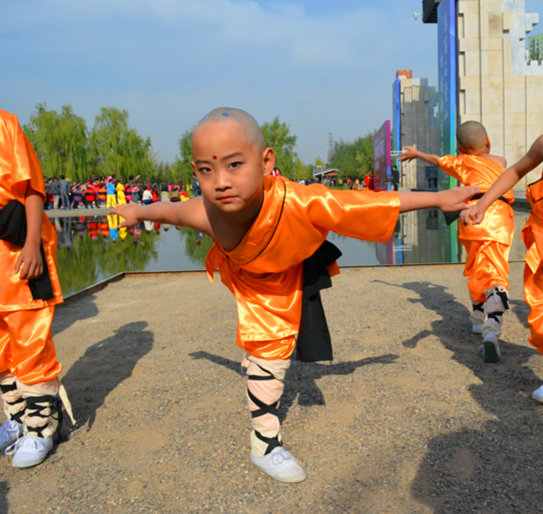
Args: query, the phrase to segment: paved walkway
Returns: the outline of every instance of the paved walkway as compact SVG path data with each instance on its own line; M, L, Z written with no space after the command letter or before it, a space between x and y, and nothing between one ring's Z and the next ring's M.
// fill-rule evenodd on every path
M212 286L204 273L130 275L97 291L71 300L58 308L53 329L64 380L79 424L74 430L65 423L66 439L40 467L22 471L12 469L6 456L0 466L0 511L23 513L48 512L173 512L284 513L297 512L538 512L543 504L543 484L540 459L543 428L543 406L532 401L529 394L543 381L543 358L527 343L526 306L522 298L522 263L511 264L511 311L505 317L502 361L496 365L484 364L478 350L481 338L472 334L467 320L470 307L461 265L439 265L344 269L323 297L334 342L335 360L330 363L292 363L281 408L286 445L307 469L308 480L295 486L277 483L251 466L248 454L249 420L245 405L244 383L239 366L241 351L235 346L236 310L232 297L218 279Z

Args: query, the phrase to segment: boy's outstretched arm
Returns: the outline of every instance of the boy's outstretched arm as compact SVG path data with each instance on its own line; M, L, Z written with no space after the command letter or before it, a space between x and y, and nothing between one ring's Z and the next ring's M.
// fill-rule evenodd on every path
M516 163L506 170L476 204L471 206L461 213L461 219L465 225L474 224L478 224L482 222L485 213L489 206L501 196L505 194L510 189L523 177L530 171L543 161L543 136L539 136L534 142L527 153Z
M157 202L147 206L136 204L125 204L118 206L110 211L111 214L115 214L120 216L125 219L118 225L122 227L132 226L141 222L147 220L163 224L170 224L178 226L187 226L208 234L210 233L210 229L209 225L203 204L203 198L199 197L185 202Z
M398 193L401 203L400 212L405 212L428 208L438 208L443 211L448 212L452 212L462 210L469 206L464 202L479 192L479 186L468 186L466 187L457 187L447 190L436 192L419 192L403 191Z
M425 153L420 151L414 147L403 147L402 152L399 156L399 161L409 161L413 159L418 158L430 164L437 166L440 157L438 155Z

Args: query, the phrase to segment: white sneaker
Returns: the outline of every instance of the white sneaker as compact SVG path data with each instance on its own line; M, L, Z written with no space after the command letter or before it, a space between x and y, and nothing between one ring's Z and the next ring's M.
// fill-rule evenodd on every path
M532 398L539 402L543 403L543 385L542 385L532 393Z
M501 352L499 344L497 335L492 332L487 332L483 340L483 354L484 362L491 363L496 363L500 360Z
M250 457L253 464L257 467L276 480L289 483L300 482L306 479L306 474L304 470L290 453L281 446L278 446L268 454L262 457L255 456L251 451Z
M475 334L481 334L483 330L483 323L478 324L474 323L473 325L472 323L472 333Z
M6 455L13 455L12 463L12 467L19 468L25 468L37 465L44 461L47 455L51 450L53 446L53 438L42 438L29 435L25 435L19 439L4 451Z
M0 427L0 451L4 451L7 447L13 444L23 433L23 425L13 420L6 420Z

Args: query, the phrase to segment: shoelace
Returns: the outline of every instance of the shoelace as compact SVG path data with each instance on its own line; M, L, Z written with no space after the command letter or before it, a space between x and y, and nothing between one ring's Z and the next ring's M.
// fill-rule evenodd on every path
M279 464L283 461L290 460L292 457L292 455L286 451L282 446L278 451L274 453L272 460L273 464Z
M11 455L21 448L25 448L39 451L43 449L42 444L38 441L36 437L32 436L23 436L16 441L4 450L5 455Z

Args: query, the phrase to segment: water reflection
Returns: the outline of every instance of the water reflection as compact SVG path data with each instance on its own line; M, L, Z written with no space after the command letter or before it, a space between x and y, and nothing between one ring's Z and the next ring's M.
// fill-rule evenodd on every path
M197 231L149 222L145 222L129 229L120 227L118 216L81 216L73 218L52 218L58 234L58 269L64 296L71 294L123 271L158 271L203 270L206 256L212 245L211 239ZM461 245L451 245L450 232L438 210L425 210L402 214L390 241L386 244L355 240L331 233L328 238L341 249L343 255L339 261L340 266L371 266L375 265L461 262L465 260ZM522 260L525 252L520 235L520 231L530 213L526 211L515 211L516 229L510 260Z

